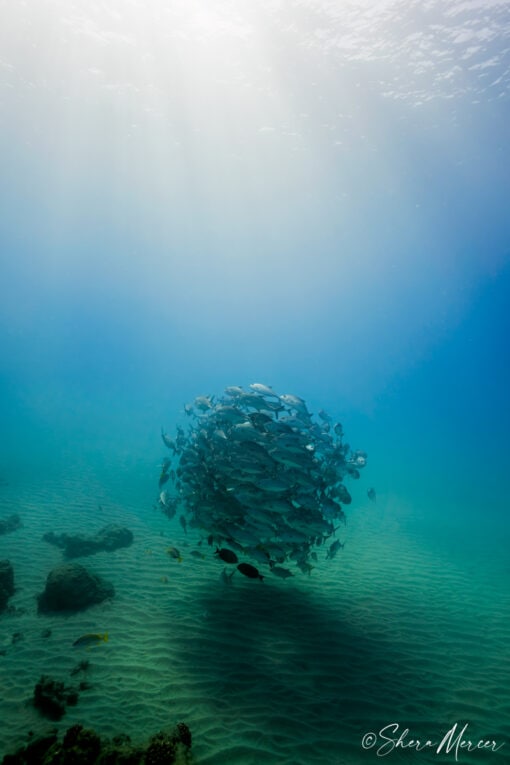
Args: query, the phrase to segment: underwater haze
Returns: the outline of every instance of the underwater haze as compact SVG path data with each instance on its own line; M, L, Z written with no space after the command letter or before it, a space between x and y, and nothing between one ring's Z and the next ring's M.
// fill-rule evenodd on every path
M110 737L125 732L138 742L182 720L191 727L196 765L354 765L386 759L393 762L505 763L510 760L510 440L510 144L510 2L506 0L208 0L103 0L43 0L0 4L0 522L17 513L23 525L0 536L0 560L11 561L15 590L0 618L0 755L14 750L52 725L29 702L42 673L71 684L76 661L88 658L90 686L57 725L61 731L77 722ZM221 397L225 388L255 383L302 398L316 419L321 409L342 424L350 448L365 450L369 459L358 481L345 479L353 500L335 537L345 544L333 558L317 546L317 560L308 574L295 567L285 581L265 570L263 582L235 574L228 584L205 531L164 516L158 498L162 459L169 456L160 434L190 425L182 406L201 396ZM115 597L74 615L39 615L36 598L63 552L42 539L44 533L93 533L110 523L125 525L135 534L132 546L77 560L115 585ZM85 633L108 633L109 640L79 653L72 643ZM383 729L393 723L410 734L398 744L385 743ZM411 739L437 744L457 724L457 746L411 746Z

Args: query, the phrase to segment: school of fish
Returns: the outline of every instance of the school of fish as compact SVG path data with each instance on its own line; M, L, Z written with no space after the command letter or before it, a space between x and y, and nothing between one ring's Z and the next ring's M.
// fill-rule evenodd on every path
M275 575L286 578L293 573L279 564L296 565L303 573L310 573L318 558L316 549L325 545L345 520L343 506L351 503L351 496L343 482L346 477L357 479L367 460L366 452L351 449L343 440L343 428L321 409L315 421L304 400L292 394L278 394L268 385L253 383L246 390L238 386L227 387L222 397L199 396L184 408L189 418L188 430L178 427L174 439L162 430L162 440L172 455L162 462L159 484L160 490L171 479L173 491L161 490L159 505L170 518L179 510L183 513L179 519L184 530L189 526L208 538L209 544L226 545L232 550L232 562L237 561L234 551L260 565L268 565ZM342 545L336 538L328 547L326 557L332 559ZM256 578L250 569L259 570L249 564L240 564L237 568L246 575Z

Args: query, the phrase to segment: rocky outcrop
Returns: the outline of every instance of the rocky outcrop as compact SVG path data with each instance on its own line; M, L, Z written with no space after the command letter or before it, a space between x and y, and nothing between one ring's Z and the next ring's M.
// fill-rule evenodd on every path
M1 765L189 765L191 761L191 732L186 724L180 723L170 732L160 732L153 736L145 747L133 745L128 734L122 734L110 740L102 738L93 730L77 725L70 727L65 733L62 741L58 741L56 731L51 731L45 735L31 740L27 746L19 749L16 753L5 755Z
M16 514L14 514L4 519L0 519L0 535L13 531L22 526L20 517Z
M76 612L87 608L92 605L99 603L114 596L114 588L112 584L103 580L100 576L90 573L82 564L72 563L67 563L54 568L47 577L45 590L37 596L39 612Z
M133 535L131 531L125 527L114 524L109 524L94 535L78 534L57 534L53 532L49 532L43 536L44 540L62 549L66 558L73 558L90 555L102 551L111 551L131 545L133 541Z

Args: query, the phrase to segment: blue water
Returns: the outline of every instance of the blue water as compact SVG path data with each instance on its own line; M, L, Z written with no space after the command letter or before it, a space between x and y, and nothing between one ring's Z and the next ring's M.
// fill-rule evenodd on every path
M77 471L99 475L113 502L135 495L140 498L140 519L156 497L161 425L170 430L182 419L182 405L200 394L220 394L225 386L263 382L305 398L312 412L324 408L343 423L348 442L370 454L350 511L398 518L399 531L470 574L488 613L494 592L476 584L477 573L489 576L501 598L509 593L510 359L510 229L508 3L372 3L287 2L187 4L43 2L37 8L4 6L0 13L0 478L10 486L39 489ZM508 726L510 701L494 698L496 732ZM501 665L500 693L510 686L509 667L501 646L492 656ZM377 506L366 505L367 487L378 490ZM476 622L476 614L465 613L466 634ZM346 756L363 756L356 740ZM479 761L490 763L495 756L484 752ZM364 548L362 531L354 540Z

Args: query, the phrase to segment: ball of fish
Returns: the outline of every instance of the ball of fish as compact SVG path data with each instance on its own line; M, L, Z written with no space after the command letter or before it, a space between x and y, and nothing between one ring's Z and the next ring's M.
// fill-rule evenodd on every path
M237 563L240 555L271 567L275 576L286 578L293 575L286 567L274 565L289 561L307 574L313 569L309 561L318 559L315 550L337 532L338 524L344 517L341 505L350 503L351 497L343 482L346 476L356 478L366 463L366 452L352 451L343 441L343 428L321 409L318 422L314 420L302 398L288 393L280 395L265 383L252 383L246 391L240 386L229 386L222 397L199 396L185 410L188 417L188 429L178 428L175 440L162 431L163 443L175 453L176 468L170 471L169 459L163 463L160 475L160 485L172 479L174 486L172 493L161 492L159 504L168 515L174 514L177 504L189 520L186 528L184 515L180 516L183 529L197 529L217 544L216 556L225 563L236 564L239 572L250 578L263 578L257 568L246 562ZM339 540L333 540L326 557L333 558L340 546ZM179 560L179 554L168 553Z

